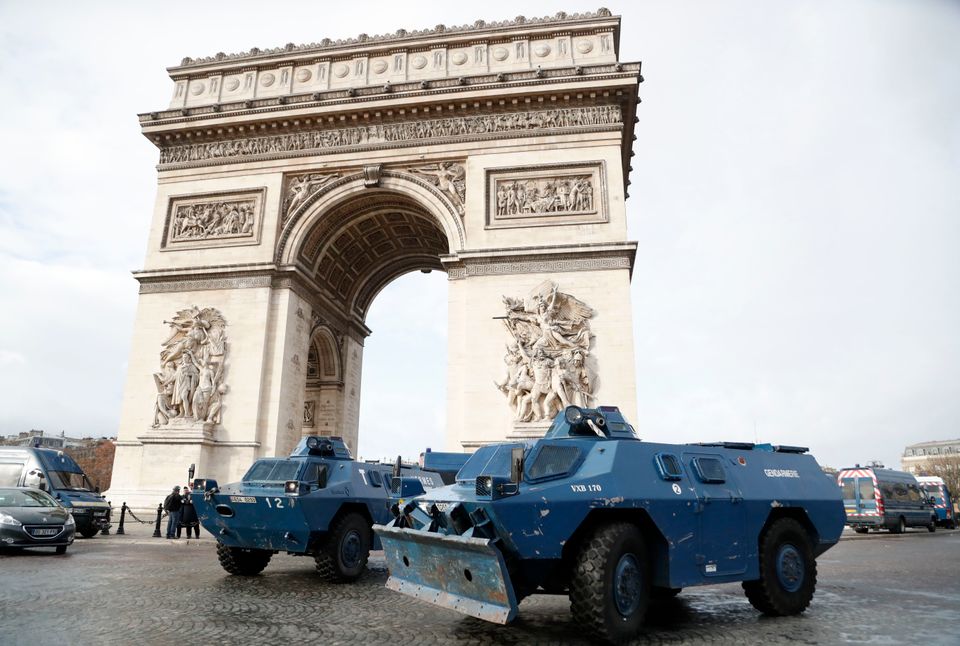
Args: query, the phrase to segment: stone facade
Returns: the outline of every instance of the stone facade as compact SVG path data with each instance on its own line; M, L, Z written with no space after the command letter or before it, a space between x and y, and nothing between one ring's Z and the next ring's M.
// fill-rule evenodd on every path
M139 115L144 134L159 150L158 191L144 268L134 274L141 285L110 496L147 507L195 463L198 475L236 480L256 457L287 453L303 434L343 435L350 447L357 447L366 312L379 290L410 270L441 270L449 275L447 449L458 450L508 438L542 434L546 418L563 403L617 404L635 418L635 382L629 287L636 245L627 240L625 204L640 65L616 60L620 18L601 12L474 25L211 57L170 68L174 96L169 109Z

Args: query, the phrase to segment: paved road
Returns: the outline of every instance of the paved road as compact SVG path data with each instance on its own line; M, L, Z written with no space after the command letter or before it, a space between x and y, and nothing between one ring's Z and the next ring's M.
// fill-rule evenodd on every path
M508 627L493 625L421 603L383 588L387 574L382 557L374 554L371 571L354 585L327 585L313 575L312 560L278 554L262 576L247 578L227 576L219 567L209 535L199 541L152 539L148 527L134 525L126 535L81 539L62 557L48 549L0 557L0 644L207 644L295 644L312 640L325 644L492 644L585 644L570 616L566 597L538 596L522 602L519 619ZM819 560L819 586L811 608L801 617L772 619L760 616L746 601L738 584L686 589L677 599L651 609L647 632L638 643L821 644L854 643L885 644L960 644L960 637L945 633L947 626L960 631L960 531L921 531L899 536L846 534L843 541Z

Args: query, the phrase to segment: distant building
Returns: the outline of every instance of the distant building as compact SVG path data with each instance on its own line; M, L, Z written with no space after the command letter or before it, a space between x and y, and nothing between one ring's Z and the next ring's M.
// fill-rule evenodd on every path
M934 458L953 457L960 458L960 439L949 440L923 442L908 446L904 451L901 462L902 470L919 475L924 469L924 465Z
M57 435L48 435L42 430L31 429L33 430L18 433L17 435L11 435L0 441L0 444L10 446L22 446L46 448L62 450L64 449L87 446L92 441L88 438L82 439L66 437L64 431Z

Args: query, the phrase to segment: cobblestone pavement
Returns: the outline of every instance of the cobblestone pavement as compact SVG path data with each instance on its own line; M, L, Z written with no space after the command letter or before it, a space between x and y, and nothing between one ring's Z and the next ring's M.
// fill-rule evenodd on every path
M0 643L5 644L237 644L361 643L370 644L585 644L569 614L566 597L535 596L521 603L519 619L509 626L496 626L422 603L383 588L387 573L381 554L371 556L371 571L354 585L328 585L315 578L312 559L277 555L262 575L250 578L228 576L216 562L213 538L169 540L151 538L152 528L133 525L126 535L79 539L63 557L50 550L30 550L0 557ZM819 559L819 586L811 608L799 618L764 618L747 603L738 584L687 589L676 599L651 608L646 632L638 643L798 643L957 644L960 621L960 531L919 531L900 536L884 534L846 535L839 545Z

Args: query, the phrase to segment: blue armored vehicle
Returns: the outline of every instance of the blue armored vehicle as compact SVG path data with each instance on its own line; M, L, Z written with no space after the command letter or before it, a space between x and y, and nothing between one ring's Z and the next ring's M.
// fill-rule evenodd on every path
M267 566L273 554L280 552L314 556L317 570L324 579L339 582L355 580L364 572L370 549L381 549L371 530L372 523L386 523L391 516L390 484L395 476L418 483L420 491L444 485L444 476L449 482L467 456L460 459L449 473L423 470L417 467L363 462L355 461L341 438L312 436L303 439L288 458L266 458L255 461L240 482L219 487L214 479L196 479L191 497L202 526L217 538L217 551L220 563L227 572L238 575L256 575ZM435 454L449 462L452 454Z
M633 637L641 628L650 598L671 596L688 586L741 581L750 603L767 615L788 615L802 612L812 600L816 581L816 557L838 542L844 523L844 511L838 489L804 448L732 443L678 445L641 442L617 408L583 409L571 406L557 416L544 438L530 444L506 443L480 448L459 471L453 484L398 503L393 521L373 528L382 541L390 573L387 588L491 622L507 623L515 617L520 599L535 593L568 594L576 622L602 639L620 641Z

